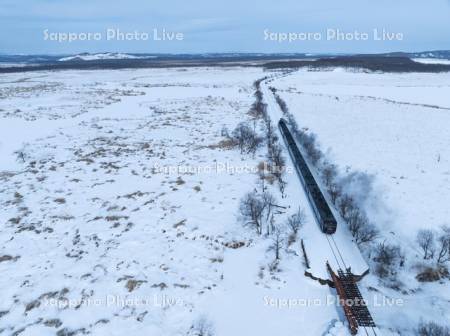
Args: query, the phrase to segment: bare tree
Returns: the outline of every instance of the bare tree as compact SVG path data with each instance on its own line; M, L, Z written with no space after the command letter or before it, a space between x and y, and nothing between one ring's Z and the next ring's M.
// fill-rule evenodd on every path
M449 336L450 334L450 329L447 327L438 325L438 324L434 322L430 322L426 323L422 322L419 325L418 332L418 336Z
M273 221L273 210L276 206L277 208L277 203L276 199L272 194L268 192L264 192L261 197L261 199L263 203L265 216L263 217L265 218L266 230L267 235L270 235Z
M402 258L400 247L395 245L386 244L386 242L382 242L384 243L379 243L375 250L374 260L377 264L375 271L378 276L382 278L386 278L391 277L396 275L397 269L400 265Z
M238 145L241 152L242 153L243 153L250 133L253 132L249 126L245 123L241 123L236 126L236 127L232 132L232 136L236 141Z
M422 229L418 231L417 235L416 240L420 247L423 251L424 256L422 257L425 259L431 259L434 257L435 249L435 236L433 231L428 229Z
M296 213L295 213L288 218L286 224L290 229L294 235L297 235L299 230L302 228L306 221L306 216L305 211L301 208L299 206L299 208Z
M308 134L303 133L302 137L301 138L301 142L313 165L316 166L319 161L322 157L323 155L319 148L317 144L317 137L314 133Z
M249 125L250 124L241 121L232 132L232 136L235 140L242 154L245 152L254 154L263 141Z
M329 164L328 162L324 164L324 167L322 171L322 176L326 186L329 188L333 183L337 175L337 166L333 164Z
M272 149L270 155L271 158L273 163L272 172L278 181L279 180L281 179L283 175L286 162L284 157L282 153L282 149L280 145L276 144L272 144Z
M348 213L347 219L347 223L349 228L349 230L357 244L360 245L364 243L368 243L374 241L378 235L378 231L373 224L370 223L366 215L362 213L360 209L353 207Z
M256 193L252 192L247 194L241 201L240 206L240 212L244 219L246 225L249 225L255 228L255 229L258 234L262 234L262 225L263 215L265 208L265 204Z
M288 113L287 117L289 124L290 124L292 133L298 138L300 137L300 135L304 133L299 127L297 122L295 118L292 114Z
M266 188L265 186L265 182L268 178L270 174L270 169L268 163L264 161L262 161L258 164L257 168L258 170L257 172L262 189L263 193L264 192Z
M289 113L287 105L283 99L277 94L275 94L275 98L282 112L285 114Z
M379 232L375 226L371 223L368 221L366 217L364 217L363 220L363 225L357 236L355 238L355 242L359 245L372 242L379 236Z
M274 231L272 237L272 244L270 248L271 249L275 252L275 260L279 260L280 258L280 253L284 240L284 234L282 229L278 226L274 228Z
M347 216L350 211L354 208L354 203L353 198L346 194L343 194L342 197L341 197L338 205L341 216L345 219L347 219Z
M271 223L273 222L274 208L278 207L276 199L271 193L267 192L263 192L262 194L258 194L255 192L251 192L246 195L241 201L240 206L240 212L246 225L249 225L255 228L255 229L258 234L262 234L263 228L266 224L266 231L268 235L271 233Z
M282 196L283 199L285 196L284 192L286 187L286 180L285 182L283 178L280 178L278 181L279 189Z
M360 210L357 208L352 208L352 209L348 211L347 218L347 222L349 229L349 230L353 237L357 236L363 225L363 219Z
M438 238L437 258L437 262L440 264L450 261L450 227L448 226L443 226L441 229L442 232Z
M188 334L190 336L213 336L214 334L214 327L211 321L209 321L206 317L202 316L196 320L191 327L191 329Z
M334 205L336 205L336 203L337 199L341 196L342 192L341 187L335 183L332 183L328 188L328 190L331 200Z
M264 118L267 113L266 111L267 107L262 101L262 93L258 91L256 93L255 91L256 102L252 104L249 113L254 119L257 119Z
M257 150L261 145L262 144L262 140L254 131L248 139L247 144L247 152L252 154L254 156Z
M275 128L272 123L270 117L267 115L266 119L265 117L266 131L265 133L266 137L266 141L268 149L268 150L270 156L271 152L272 146L276 143L277 139L276 133L275 132Z

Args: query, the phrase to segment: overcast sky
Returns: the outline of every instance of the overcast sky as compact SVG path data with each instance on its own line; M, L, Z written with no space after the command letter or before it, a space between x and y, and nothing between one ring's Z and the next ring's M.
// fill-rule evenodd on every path
M100 52L104 51L166 53L241 52L358 52L413 51L450 49L450 0L317 0L313 1L289 0L262 0L258 1L230 0L222 1L188 0L34 0L0 0L0 53L42 53L65 54L83 52ZM51 33L101 33L103 38L93 41L61 42L44 40L46 28ZM273 33L322 33L321 40L284 42L265 40L264 30ZM106 40L106 32L109 28L127 32L149 33L150 38L145 41L128 41ZM343 32L369 33L368 41L328 41L326 35L327 29L338 29ZM155 27L160 34L162 30L183 33L183 41L153 41ZM403 34L403 40L387 41L374 41L373 29Z

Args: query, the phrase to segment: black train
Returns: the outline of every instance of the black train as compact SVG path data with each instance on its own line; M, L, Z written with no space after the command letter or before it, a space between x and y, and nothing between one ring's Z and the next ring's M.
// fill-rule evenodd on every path
M296 169L309 200L316 218L323 232L327 234L331 234L335 233L337 225L336 219L332 213L328 204L325 199L310 170L291 134L288 128L286 120L280 118L279 127L288 148Z

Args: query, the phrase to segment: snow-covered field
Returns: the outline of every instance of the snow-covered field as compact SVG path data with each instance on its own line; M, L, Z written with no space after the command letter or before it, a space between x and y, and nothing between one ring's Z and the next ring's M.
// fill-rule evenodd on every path
M248 111L254 100L253 81L267 75L260 68L227 68L151 69L145 70L36 72L4 75L0 78L0 273L0 335L114 335L195 336L201 328L208 336L268 335L348 335L341 309L333 304L334 291L305 276L299 243L285 249L279 266L272 269L273 252L268 249L271 240L259 237L240 223L237 216L240 198L255 188L257 179L253 168L267 155L262 147L254 157L220 145L223 125L232 130L239 122L249 120ZM296 72L272 82L298 119L299 124L315 132L335 163L375 174L381 197L372 213L386 230L411 240L417 228L442 225L450 213L446 206L450 200L450 127L449 75L391 75L359 73L338 70L331 72ZM388 328L398 329L408 336L421 318L449 318L448 284L422 287L416 292L402 293L380 287L374 276L363 279L364 296L370 301L401 297L407 304L403 307L384 305L370 309L385 335L397 335ZM276 219L281 220L307 202L296 174L288 173L285 199L275 187L272 191L285 211ZM308 249L314 249L322 263L328 248L308 209L307 225L301 235ZM267 89L263 92L273 120L280 116ZM340 228L338 243L344 245L349 233Z
M301 127L317 134L319 142L331 162L338 164L342 171L361 171L374 176L374 185L366 206L370 217L381 230L382 236L398 243L406 254L409 266L421 261L421 253L415 241L417 230L426 228L437 229L442 225L450 223L450 106L450 73L434 74L392 74L370 73L336 69L329 71L312 71L302 70L277 79L271 83L285 101ZM407 335L412 324L422 319L434 319L440 321L450 321L450 285L448 281L427 285L419 284L414 277L418 270L408 268L401 276L400 281L404 284L402 298L407 304L389 317L384 309L373 309L378 320L384 320ZM362 282L366 287L365 295L369 298L374 290L388 297L399 295L398 291L393 291L379 286L376 277L370 276Z
M438 74L373 74L337 69L333 71L314 72L302 71L275 81L272 86L277 87L301 126L308 128L317 135L324 150L330 149L331 160L344 168L363 171L375 175L383 209L377 209L379 214L383 215L379 220L384 229L412 238L418 228L435 227L449 223L450 211L448 205L450 201L450 73Z
M196 69L120 71L78 71L28 73L3 76L0 85L2 98L0 108L1 179L0 290L0 332L9 335L64 335L68 334L121 335L125 333L155 335L186 335L195 331L192 327L212 325L216 335L245 335L256 330L258 335L272 335L281 330L286 336L309 332L315 335L323 334L340 317L336 306L281 308L268 303L287 298L326 298L332 294L328 288L304 277L301 259L295 251L283 261L281 274L268 269L273 253L267 251L268 242L257 238L236 219L239 199L255 187L256 175L244 167L255 167L262 152L255 158L218 147L222 125L232 128L247 117L247 112L253 100L253 81L263 75L260 69ZM234 249L224 246L234 242L244 242L244 247Z
M412 60L416 62L427 64L450 64L450 60L448 59L429 58L413 58Z
M194 302L220 283L223 248L227 228L232 229L237 199L246 184L245 176L225 175L218 181L207 176L158 172L160 166L213 165L215 160L241 161L238 155L206 147L218 142L221 125L239 120L251 101L251 83L260 71L241 73L238 78L235 71L196 71L163 71L73 72L22 74L2 78L1 128L2 169L10 171L2 174L1 212L2 230L2 255L14 257L1 263L2 276L1 329L8 334L25 328L24 335L55 334L55 330L88 330L96 334L121 335L126 332L160 335L183 334L192 324ZM129 297L149 298L152 304L127 308L115 303L107 305L101 301L116 295L122 299ZM70 300L92 299L100 302L59 310L44 300L64 297ZM184 301L171 307L158 308L164 299ZM22 160L11 152L16 150L24 152ZM24 140L29 143L23 147L18 144Z

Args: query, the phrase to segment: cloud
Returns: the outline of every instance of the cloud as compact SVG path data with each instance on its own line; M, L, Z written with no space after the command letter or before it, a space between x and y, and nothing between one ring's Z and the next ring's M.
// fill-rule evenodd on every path
M199 50L219 51L314 52L366 52L396 50L407 50L444 49L450 45L448 10L449 0L432 0L428 2L421 0L379 0L375 2L368 0L344 0L337 2L330 0L320 0L313 2L301 2L297 0L285 0L281 3L265 0L255 3L239 0L229 0L222 2L199 0L184 1L180 0L118 0L114 1L100 0L81 1L71 0L2 0L2 10L0 16L3 30L0 34L0 44L5 51L27 53L44 51L48 46L41 42L42 29L49 28L63 32L72 31L100 31L110 27L117 27L122 29L148 31L156 27L185 32L187 38L183 45L183 52L195 52ZM373 43L360 44L355 42L335 44L324 43L306 44L268 44L261 38L264 28L274 31L291 32L309 32L322 31L328 28L338 28L349 31L382 28L403 32L407 38L404 43L391 44ZM161 51L154 45L146 45L148 53ZM417 29L417 22L421 22L421 29ZM110 46L120 51L121 46ZM62 45L57 50L65 50ZM409 16L403 17L406 10Z
M209 32L207 33L220 32L234 30L238 25L235 19L227 18L197 18L188 20L177 26L179 30L189 33L203 32L201 33Z

